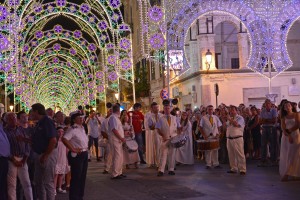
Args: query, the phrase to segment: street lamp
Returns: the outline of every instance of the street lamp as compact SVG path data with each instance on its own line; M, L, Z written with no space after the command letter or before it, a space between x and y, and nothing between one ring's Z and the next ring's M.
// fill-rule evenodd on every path
M13 110L14 106L12 105L9 106L11 113Z
M210 68L210 67L212 60L212 54L209 49L208 49L205 55L206 59L206 63L208 67L207 70L211 69Z
M115 97L117 101L118 104L119 97L119 93L115 93Z

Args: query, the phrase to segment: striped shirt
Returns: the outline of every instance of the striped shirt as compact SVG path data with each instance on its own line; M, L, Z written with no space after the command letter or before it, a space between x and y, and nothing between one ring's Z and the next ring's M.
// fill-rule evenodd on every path
M27 135L25 129L21 127L11 128L7 128L7 127L3 129L7 135L10 145L11 156L21 157L28 156L29 156L30 152L30 146L29 144L22 141L18 141L17 136L27 137Z

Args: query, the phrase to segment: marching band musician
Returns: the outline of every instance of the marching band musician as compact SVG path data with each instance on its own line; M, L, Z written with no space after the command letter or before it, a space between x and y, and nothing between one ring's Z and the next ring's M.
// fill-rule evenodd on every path
M205 140L213 139L217 139L219 138L220 128L222 125L221 121L219 119L216 115L213 115L213 113L214 109L212 105L208 105L210 106L207 106L207 115L203 116L201 119L200 123L200 127L199 129L202 135ZM218 149L213 149L215 150L209 150L205 151L206 170L207 169L211 169L212 167L217 168L221 168L219 164L218 157Z
M181 125L177 123L177 121L176 117L171 115L170 112L171 112L171 108L170 104L168 100L164 100L163 102L164 108L164 116L160 117L155 127L157 129L158 133L162 138L162 141L160 151L160 159L158 172L157 176L159 176L159 177L164 175L165 166L167 161L168 161L168 174L171 175L175 175L174 169L175 165L175 148L174 148L169 145L171 138L177 136L177 132Z
M229 159L230 167L231 169L226 173L237 173L238 168L239 170L241 175L245 175L246 173L246 160L244 152L244 148L243 133L245 124L244 122L244 118L241 116L237 114L237 107L235 106L230 106L230 115L227 116L227 120L226 124L227 128L226 134L227 140L227 146Z
M122 146L124 142L125 144L124 132L122 124L119 118L120 114L120 107L118 104L114 104L116 105L113 105L112 110L113 114L110 117L108 121L108 132L111 138L112 161L112 179L118 179L125 178L126 176L122 174L123 162L123 150Z
M157 103L155 102L154 101L151 105L151 112L146 119L149 131L148 130L148 135L151 135L145 138L148 138L152 140L148 142L147 143L146 148L147 148L146 153L146 159L147 163L157 167L159 166L159 159L161 140L160 135L159 135L157 130L155 128L156 124L158 120L162 115L163 114L159 113L159 107ZM151 151L151 153L147 154L148 151ZM148 147L147 147L150 143L151 145ZM151 160L152 162L149 161Z

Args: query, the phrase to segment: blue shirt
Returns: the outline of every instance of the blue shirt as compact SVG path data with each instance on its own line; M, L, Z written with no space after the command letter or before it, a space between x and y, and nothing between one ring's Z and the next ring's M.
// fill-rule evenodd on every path
M49 143L49 141L53 138L57 138L57 133L54 122L46 116L45 116L40 120L39 120L33 132L32 139L32 147L34 152L38 154L40 154L45 153L48 147Z
M3 130L2 125L0 125L0 157L9 157L10 155L10 144L6 134Z
M271 108L268 112L265 108L263 109L262 110L260 114L260 118L263 119L270 119L277 118L278 116L277 110L273 108ZM273 124L261 124L264 126L273 126Z

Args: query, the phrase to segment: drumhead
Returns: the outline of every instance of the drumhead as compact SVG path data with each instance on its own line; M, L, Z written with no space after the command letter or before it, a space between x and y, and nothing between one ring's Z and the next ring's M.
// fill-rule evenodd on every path
M138 145L136 141L134 140L127 140L126 142L126 146L131 150L137 150L138 149Z

